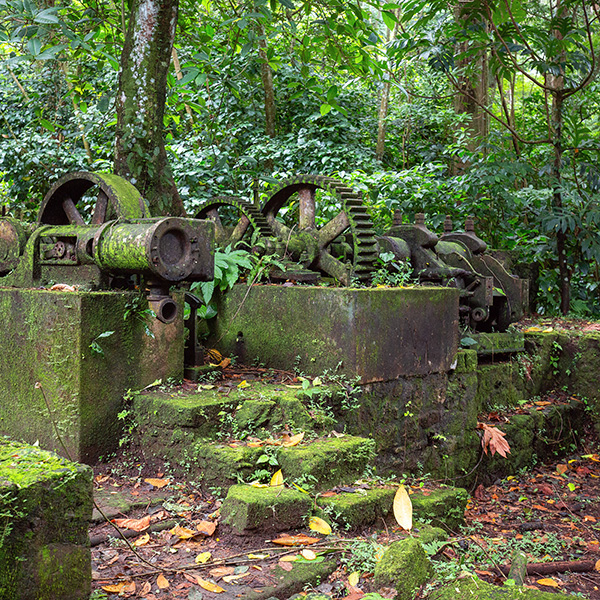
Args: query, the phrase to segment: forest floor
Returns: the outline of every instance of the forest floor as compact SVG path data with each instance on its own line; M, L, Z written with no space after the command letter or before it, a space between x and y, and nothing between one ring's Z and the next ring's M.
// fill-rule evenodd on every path
M272 570L278 565L288 571L292 570L294 556L304 562L330 554L336 556L338 567L326 580L305 591L319 591L332 598L359 599L369 592L377 592L384 598L394 598L395 590L374 588L373 569L385 546L410 534L400 528L392 518L366 530L350 532L335 531L328 537L303 528L289 535L304 534L319 539L304 547L314 551L301 556L302 548L272 543L274 537L260 534L239 536L219 522L220 490L203 490L199 483L172 474L170 465L142 459L142 451L131 446L107 463L95 467L94 489L99 505L109 507L111 497L121 500L121 510L113 510L105 521L99 513L91 531L94 598L137 598L151 600L165 598L199 600L244 598L243 589L261 590L273 584ZM591 426L572 455L553 461L473 490L465 515L466 525L459 531L450 532L446 542L434 542L426 547L436 571L436 583L450 581L469 571L496 585L503 585L506 578L499 567L509 566L515 550L526 553L530 571L524 585L545 591L569 593L594 600L600 600L600 444ZM600 332L600 323L556 319L539 319L520 322L519 328L539 327ZM240 378L262 378L264 369L242 368L242 373L227 369L220 385L237 385ZM405 485L426 492L440 483L427 478L404 480ZM541 398L538 403L562 402L561 394L553 393ZM431 587L420 590L417 598L433 597ZM120 539L111 519L129 536L127 540Z

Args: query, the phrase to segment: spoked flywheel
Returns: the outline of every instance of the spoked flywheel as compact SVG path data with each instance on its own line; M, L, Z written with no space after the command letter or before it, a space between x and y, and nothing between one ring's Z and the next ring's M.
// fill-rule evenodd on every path
M303 264L307 268L320 271L332 277L347 287L355 278L362 282L368 281L374 268L377 252L374 228L362 200L361 194L337 180L319 175L299 175L284 182L275 190L265 204L262 212L268 224L278 238L285 243L288 252L295 254L294 259ZM320 228L316 225L317 215L316 196L317 190L322 190L335 198L339 206L337 214ZM290 227L286 225L277 218L279 212L296 195L298 203L298 223Z

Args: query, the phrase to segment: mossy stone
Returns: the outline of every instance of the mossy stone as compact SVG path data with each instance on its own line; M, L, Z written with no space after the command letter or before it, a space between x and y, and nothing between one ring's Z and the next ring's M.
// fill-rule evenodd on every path
M222 522L231 527L238 533L246 533L259 529L263 531L278 531L302 528L311 509L311 498L307 495L295 490L287 489L282 486L270 487L253 487L249 485L235 485L230 488L221 508Z
M435 526L439 526L450 531L456 531L458 527L464 524L464 514L469 495L465 489L448 487L432 491L426 495L422 492L416 492L410 496L412 502L414 518L422 521L429 522Z
M462 579L459 579L447 585L436 591L435 596L437 600L467 600L471 599L476 600L560 600L560 598L573 598L573 596L561 593L547 592L521 587L497 586L488 583L474 576L468 576Z
M372 524L381 518L385 518L391 510L396 490L391 488L375 488L370 490L362 490L352 493L342 493L335 496L318 498L317 502L320 507L325 509L329 519L333 520L339 527L353 529Z
M416 523L413 532L417 534L419 542L423 544L429 544L435 542L442 542L448 540L448 532L439 527L434 527L428 524L420 524Z
M477 352L474 350L468 349L470 350L459 350L456 355L456 365L454 369L455 373L468 373L476 371L478 362L477 356Z
M268 426L271 420L271 415L277 404L274 400L251 399L245 400L240 408L236 411L235 418L236 423L239 430L250 430L253 432L261 427Z
M407 538L391 544L384 552L380 560L375 567L374 582L377 587L393 587L398 591L397 600L413 600L416 591L429 580L433 573L431 565L420 543L415 538Z
M310 477L318 490L328 489L338 484L351 482L357 479L363 472L369 462L375 456L375 441L370 439L346 435L339 438L332 438L292 447L281 448L278 454L279 463L287 480L297 480L303 477Z

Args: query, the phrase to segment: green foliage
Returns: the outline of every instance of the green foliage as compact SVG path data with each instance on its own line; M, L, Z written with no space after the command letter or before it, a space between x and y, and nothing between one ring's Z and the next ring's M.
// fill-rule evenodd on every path
M100 356L104 356L104 351L97 340L109 337L115 333L114 331L105 331L97 336L93 339L89 346L93 354L99 355Z

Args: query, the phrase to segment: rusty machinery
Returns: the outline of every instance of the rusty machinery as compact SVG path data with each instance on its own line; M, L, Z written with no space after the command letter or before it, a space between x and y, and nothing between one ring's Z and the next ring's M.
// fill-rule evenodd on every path
M397 259L410 261L414 278L424 285L444 285L460 289L461 297L460 309L463 320L478 331L504 331L510 323L520 319L528 303L528 282L509 273L501 262L486 253L487 244L475 234L472 220L468 219L464 231L454 231L450 219L446 218L443 235L439 237L425 226L424 214L417 214L415 224L403 224L401 214L395 214L393 227L382 236L377 235L360 193L333 178L311 175L300 175L284 182L275 189L260 210L254 203L231 197L217 197L200 206L196 218L213 220L216 226L216 243L221 246L234 245L242 242L254 252L274 254L291 265L283 272L273 268L271 280L293 280L314 284L321 275L329 276L342 285L370 283L380 253L391 252ZM316 216L316 194L320 189L338 209L324 225L318 228ZM290 208L292 199L296 223L290 228L277 215Z
M56 283L73 284L89 290L143 285L148 289L150 306L162 322L172 322L177 317L177 305L169 295L170 286L183 280L211 280L214 272L213 255L214 227L212 223L195 219L167 217L151 219L147 203L133 185L117 175L80 172L68 174L58 180L45 197L38 214L37 223L23 223L11 217L0 217L0 287L36 287Z

